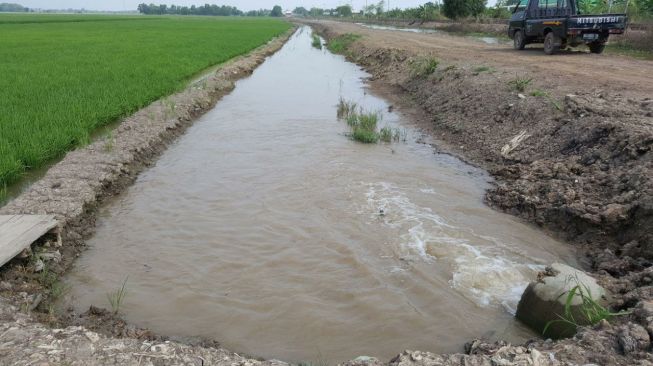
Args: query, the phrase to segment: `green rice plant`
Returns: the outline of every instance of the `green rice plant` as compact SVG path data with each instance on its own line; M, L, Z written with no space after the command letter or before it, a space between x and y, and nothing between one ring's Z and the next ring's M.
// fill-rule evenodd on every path
M352 101L348 101L344 100L341 96L339 102L337 106L337 115L338 119L343 119L348 120L352 115L356 115L358 107L356 103Z
M393 129L387 126L385 126L379 130L379 137L380 141L386 142L388 143L393 141L394 133Z
M432 74L436 71L439 61L432 57L422 57L424 58L419 58L413 61L410 65L410 73L412 77L423 77L428 76Z
M5 202L8 196L8 192L6 184L0 184L0 206Z
M292 26L284 21L276 19L205 17L153 17L29 14L18 16L0 14L0 113L0 185L12 183L19 179L24 171L37 168L75 148L89 143L92 132L164 97L184 88L201 71L246 53L288 30Z
M361 35L351 33L347 33L339 36L332 39L327 43L327 47L331 52L336 53L343 53L348 50L352 43L361 38Z
M129 277L126 277L122 284L121 288L106 295L111 307L114 314L118 314L118 313L127 294L127 290L126 285Z
M508 82L509 85L515 90L519 92L523 92L525 91L527 86L532 82L532 78L521 77L517 76L516 78Z
M110 131L106 136L104 148L106 152L110 152L113 151L115 140L114 136L113 131Z
M541 333L545 335L550 326L557 323L561 323L567 325L575 331L580 325L594 325L603 320L609 320L614 317L630 314L629 311L612 312L607 308L595 301L588 286L580 282L577 276L568 278L571 281L575 281L576 285L566 293L564 308L564 314L555 314L560 318L548 322ZM578 297L582 300L579 307L580 311L576 313L573 309L573 301ZM560 297L565 296L564 292Z
M322 49L322 42L320 38L317 34L313 33L312 36L312 45L313 47L318 49Z

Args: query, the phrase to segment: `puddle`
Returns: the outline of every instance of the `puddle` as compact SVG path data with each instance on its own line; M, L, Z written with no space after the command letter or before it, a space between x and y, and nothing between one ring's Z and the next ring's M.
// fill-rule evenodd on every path
M571 249L512 217L491 210L481 202L490 177L450 156L435 154L429 145L417 143L419 135L400 114L388 112L387 102L371 94L364 85L365 72L342 57L311 47L310 29L302 28L273 56L197 122L151 168L141 174L133 186L102 208L97 221L97 232L65 281L72 286L66 300L82 311L92 304L108 307L107 294L118 289L127 276L127 295L121 310L129 321L167 335L211 337L235 352L296 362L336 362L367 355L388 359L406 348L445 353L460 351L463 343L479 336L516 342L535 336L514 320L512 314L521 292L542 266L553 261L573 262ZM383 125L408 129L406 143L365 145L348 139L346 123L336 120L336 104L341 96L383 113Z
M417 28L398 27L392 26L387 26L371 24L361 23L354 23L360 26L372 29L383 30L388 30L409 32L416 33L434 34L436 33L453 35L460 36L460 34L435 29ZM508 40L499 38L500 37L482 36L471 35L469 36L463 36L463 37L479 41L491 45L508 44L512 43Z

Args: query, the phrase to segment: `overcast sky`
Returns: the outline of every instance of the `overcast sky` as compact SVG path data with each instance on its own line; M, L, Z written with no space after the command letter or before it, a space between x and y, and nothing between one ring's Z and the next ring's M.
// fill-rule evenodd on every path
M143 2L148 3L162 4L191 5L199 5L204 3L235 6L242 10L248 10L264 8L269 9L278 4L286 10L291 10L298 6L327 8L333 8L339 5L347 4L351 4L355 10L359 10L366 4L366 0L242 0L238 1L232 0L155 0L94 0L14 0L8 1L4 2L15 2L27 7L47 9L64 9L71 8L78 9L82 8L90 10L135 10L138 4ZM390 8L401 7L399 8L411 7L425 3L430 0L390 0ZM378 0L368 0L370 4L378 2Z

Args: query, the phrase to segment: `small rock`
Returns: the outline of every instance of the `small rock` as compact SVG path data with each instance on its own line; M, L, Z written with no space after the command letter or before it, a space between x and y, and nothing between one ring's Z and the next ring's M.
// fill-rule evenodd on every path
M61 260L61 253L57 250L58 251L42 253L38 256L42 259L46 261L53 261L58 264Z
M158 345L154 345L149 349L153 352L162 353L168 353L169 349L169 346L165 344L159 344Z
M519 93L518 96L520 99L526 99L526 96L523 94Z
M630 323L620 328L618 335L618 342L621 352L626 355L635 352L648 350L650 343L650 337L647 331L641 325Z
M85 335L92 343L95 343L99 341L100 340L100 336L97 333L93 332L86 332Z
M422 359L422 357L420 353L418 352L413 352L410 357L414 361L421 361Z
M44 260L38 259L35 263L34 267L34 271L36 272L40 272L44 270L45 265L43 261Z

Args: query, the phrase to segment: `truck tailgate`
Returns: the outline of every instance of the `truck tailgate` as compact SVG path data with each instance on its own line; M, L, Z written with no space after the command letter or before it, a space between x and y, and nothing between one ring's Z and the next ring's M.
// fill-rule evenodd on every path
M624 31L625 30L627 18L625 14L608 14L604 15L579 15L570 17L568 21L568 29L597 30L608 30L612 29Z

